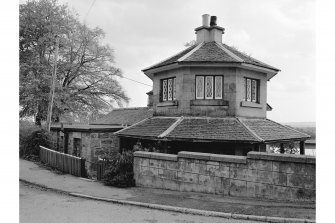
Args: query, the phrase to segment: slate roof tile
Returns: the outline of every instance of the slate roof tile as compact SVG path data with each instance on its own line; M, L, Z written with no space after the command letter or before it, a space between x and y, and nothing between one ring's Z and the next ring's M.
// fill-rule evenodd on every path
M127 108L115 109L103 117L92 123L93 124L99 124L118 125L132 125L140 121L153 116L153 110L152 108L144 107L138 107L134 108Z
M292 128L275 122L268 119L240 119L242 123L243 123L252 131L266 142L267 141L273 141L285 139L287 140L290 139L294 139L309 138L310 136L304 133L298 131Z
M177 118L156 118L154 117L149 119L132 126L120 131L121 132L115 133L118 135L134 136L145 137L156 137L163 133L165 131L175 122L176 122Z
M227 45L228 44L222 44L223 46L233 53L239 57L246 63L247 63L263 67L278 70L279 72L279 69L269 65L254 58L239 51L235 48Z
M196 62L201 63L208 62L212 62L242 63L230 55L218 45L220 43L210 42L206 42L192 53L181 61L178 62L178 60L187 54L200 44L196 44L165 60L161 62L143 70L145 71L156 68L175 63L179 63ZM228 44L220 44L225 48L233 54L242 60L243 63L251 64L254 65L278 71L280 70L276 68L260 61L239 51L235 48L227 45Z
M167 136L167 138L192 139L209 140L232 141L250 141L255 142L260 141L251 133L235 118L200 118L202 119L194 118L186 118L171 132Z
M198 45L195 45L191 46L187 48L175 55L167 59L166 59L159 63L148 68L143 70L143 71L151 69L156 68L167 65L177 62L177 60L185 55L195 48Z
M196 62L238 62L237 60L230 56L224 51L214 42L209 42L204 44L197 50L183 61Z
M222 141L245 142L266 142L295 139L296 140L309 138L309 135L300 132L291 128L272 121L267 119L244 119L232 117L220 118L198 117L184 117L181 122L174 127L165 137L166 138L172 140L176 139L179 140L205 140ZM163 117L153 117L143 122L120 131L116 134L126 136L151 137L156 138L164 132L179 119L176 117L171 118Z

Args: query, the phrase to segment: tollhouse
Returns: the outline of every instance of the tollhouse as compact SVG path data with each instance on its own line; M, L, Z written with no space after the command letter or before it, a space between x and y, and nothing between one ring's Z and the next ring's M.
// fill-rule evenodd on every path
M153 148L157 151L175 154L181 151L188 151L245 156L250 151L266 151L266 144L280 143L283 148L283 143L291 141L300 142L300 154L304 154L304 142L310 136L294 129L267 119L267 112L272 109L267 102L267 82L281 70L253 58L224 43L223 36L225 29L217 25L216 17L205 14L202 18L202 25L195 29L196 37L196 43L173 56L142 70L153 82L153 89L149 96L149 102L153 109L153 116L145 119L129 127L122 129L114 134L118 137L120 149L131 149L136 145L146 148Z

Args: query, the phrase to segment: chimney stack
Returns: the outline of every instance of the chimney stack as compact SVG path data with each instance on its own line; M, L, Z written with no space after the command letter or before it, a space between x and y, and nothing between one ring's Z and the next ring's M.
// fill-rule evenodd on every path
M198 44L202 42L210 42L214 41L220 43L222 43L222 35L224 32L224 28L217 26L217 17L215 16L210 16L209 14L205 14L203 15L202 16L202 26L199 27L195 29L196 35L196 40Z

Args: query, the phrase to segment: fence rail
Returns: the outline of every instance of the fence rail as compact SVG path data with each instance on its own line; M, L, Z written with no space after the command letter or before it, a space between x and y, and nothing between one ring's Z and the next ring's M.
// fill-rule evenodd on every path
M65 173L68 173L75 176L82 177L86 177L85 163L85 159L67 154L62 153L40 146L40 151L39 155L42 162L47 164Z

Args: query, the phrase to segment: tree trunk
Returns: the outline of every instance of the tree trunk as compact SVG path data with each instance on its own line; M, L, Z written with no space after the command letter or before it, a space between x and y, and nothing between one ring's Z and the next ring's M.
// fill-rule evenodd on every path
M41 126L41 116L39 112L38 112L35 117L35 125L40 126Z
M36 115L35 116L35 125L40 126L41 126L42 118L42 114L41 107L42 106L38 105L38 110Z

